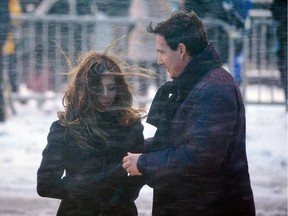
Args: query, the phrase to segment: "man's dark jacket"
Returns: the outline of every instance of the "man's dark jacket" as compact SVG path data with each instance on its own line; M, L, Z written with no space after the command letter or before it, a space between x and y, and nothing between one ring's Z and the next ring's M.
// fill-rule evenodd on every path
M255 215L254 202L250 182L245 146L245 111L240 91L236 83L230 74L220 66L220 57L210 43L202 54L192 59L179 77L161 87L156 94L151 106L147 121L157 127L155 136L146 140L147 154L140 156L137 166L140 171L148 180L147 184L154 189L153 206L153 215L178 216L214 216L218 215L225 216L248 216Z

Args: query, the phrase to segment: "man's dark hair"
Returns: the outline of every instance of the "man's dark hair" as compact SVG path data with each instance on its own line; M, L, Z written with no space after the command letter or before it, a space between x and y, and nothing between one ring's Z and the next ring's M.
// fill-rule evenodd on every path
M182 43L186 46L188 54L192 56L195 56L199 54L206 48L208 44L207 33L205 28L202 22L198 16L193 11L189 12L183 10L177 11L172 14L170 18L157 24L154 29L152 26L152 21L147 28L147 32L156 34L163 35L168 45L172 50L176 50L179 44Z

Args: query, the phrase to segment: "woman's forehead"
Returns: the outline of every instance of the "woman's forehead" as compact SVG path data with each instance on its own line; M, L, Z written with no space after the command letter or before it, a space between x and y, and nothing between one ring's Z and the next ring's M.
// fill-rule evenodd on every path
M115 78L113 75L107 75L109 74L105 75L102 75L101 78L101 83L104 85L115 84L116 83Z
M111 72L109 70L105 70L106 71L102 71L104 72L100 74L103 76L104 75L111 75Z

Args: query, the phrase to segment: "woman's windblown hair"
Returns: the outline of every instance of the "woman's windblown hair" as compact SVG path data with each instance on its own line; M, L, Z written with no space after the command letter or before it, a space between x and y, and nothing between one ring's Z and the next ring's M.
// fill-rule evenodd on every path
M105 139L106 135L105 131L101 129L100 125L102 120L101 116L103 112L95 100L95 95L97 95L97 90L101 84L101 76L102 74L114 76L117 89L117 92L114 104L112 106L109 110L117 120L115 124L124 125L130 125L144 118L144 110L132 108L133 98L132 94L133 90L132 86L127 83L125 76L142 76L151 77L145 69L135 66L131 66L117 57L106 53L102 54L97 52L91 51L80 56L78 64L74 67L71 67L69 74L68 72L69 80L68 87L64 95L62 103L65 109L57 113L62 126L66 127L69 134L73 136L84 147L89 147L89 138L93 133Z

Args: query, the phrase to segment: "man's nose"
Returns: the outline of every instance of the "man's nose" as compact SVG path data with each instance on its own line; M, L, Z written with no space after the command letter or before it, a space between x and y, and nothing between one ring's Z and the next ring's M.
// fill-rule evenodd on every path
M159 57L158 56L157 63L158 65L162 65L163 63L162 59Z

